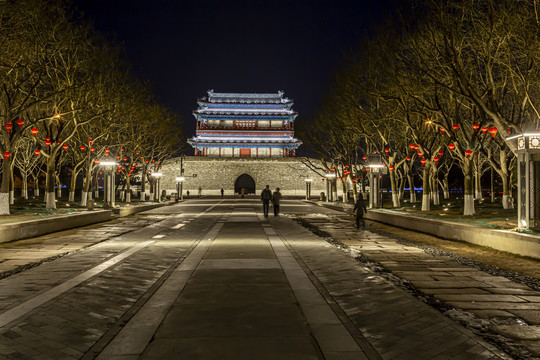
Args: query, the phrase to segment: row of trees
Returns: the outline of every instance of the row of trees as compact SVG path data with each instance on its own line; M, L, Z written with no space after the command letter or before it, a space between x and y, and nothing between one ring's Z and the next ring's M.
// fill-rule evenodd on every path
M85 205L91 193L90 187L99 167L98 161L108 158L119 162L118 171L129 197L130 179L137 175L141 177L143 189L147 175L158 168L160 163L180 148L182 139L180 120L175 114L157 103L146 86L132 78L120 51L105 40L82 21L70 7L59 1L22 0L0 2L0 76L2 86L0 90L0 152L2 156L0 195L0 215L9 214L9 206L12 202L15 168L22 178L23 196L27 196L26 186L28 178L33 178L36 187L40 173L45 172L45 199L48 209L55 208L55 187L60 189L60 170L68 167L71 171L70 200L74 201L75 180L79 174L84 178L81 204Z
M474 198L479 196L480 177L489 168L494 169L503 182L503 208L512 208L511 175L515 161L514 148L505 141L505 136L539 128L540 80L540 29L537 4L534 0L428 0L418 2L412 1L373 36L366 38L359 50L347 58L346 65L336 77L336 86L310 128L304 130L303 137L323 161L327 170L334 166L338 176L348 176L350 180L360 179L367 154L379 153L389 170L394 206L399 206L403 196L403 185L407 180L414 190L413 174L417 169L423 181L422 211L430 210L430 203L439 204L438 191L440 185L448 197L448 176L452 167L458 166L464 174L464 215L474 215ZM345 170L350 163L353 171ZM411 190L411 202L415 200Z

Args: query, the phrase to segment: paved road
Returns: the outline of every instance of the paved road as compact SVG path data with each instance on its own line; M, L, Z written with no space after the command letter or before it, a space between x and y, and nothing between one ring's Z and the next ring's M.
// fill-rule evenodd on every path
M80 242L83 249L0 280L0 358L13 359L373 359L510 359L505 354L336 248L284 216L262 218L260 203L252 199L210 199L200 198L154 210L113 223L65 233L12 245L7 252L0 248L0 259L24 258L25 251L41 252L35 247L61 252L62 245L71 241ZM283 210L289 213L331 216L336 212L298 201L284 201Z

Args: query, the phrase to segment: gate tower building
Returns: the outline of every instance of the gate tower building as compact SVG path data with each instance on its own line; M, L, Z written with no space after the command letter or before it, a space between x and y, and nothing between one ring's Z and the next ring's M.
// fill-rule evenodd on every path
M281 91L274 93L216 93L209 89L207 97L202 98L197 101L199 108L193 112L197 122L195 137L187 141L195 150L195 156L231 158L239 157L248 158L277 158L294 157L301 142L294 137L294 121L298 114L292 109L293 101L283 96L285 92Z

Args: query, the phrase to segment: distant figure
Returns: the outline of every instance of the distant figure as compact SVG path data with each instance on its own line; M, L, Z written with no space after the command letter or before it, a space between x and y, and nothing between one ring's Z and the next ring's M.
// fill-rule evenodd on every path
M272 198L272 193L269 188L269 185L266 185L265 189L261 192L261 199L263 203L263 211L264 217L268 218L269 204L269 203Z
M279 211L280 203L282 196L279 188L276 188L276 190L273 194L272 197L272 201L274 213L275 218L277 215L278 217Z
M364 212L367 212L366 206L362 196L362 194L358 194L358 199L355 204L353 211L354 213L356 210L356 215L355 219L356 229L359 230L360 228L360 223L362 226L362 228L365 228L365 224L363 218Z
M224 190L222 187L220 191L221 191L221 196L223 199L224 194Z
M189 190L186 191L187 198L189 198L190 194Z
M241 198L243 199L245 195L245 190L243 187L241 190Z
M202 194L202 188L200 185L198 188L198 196L201 196Z

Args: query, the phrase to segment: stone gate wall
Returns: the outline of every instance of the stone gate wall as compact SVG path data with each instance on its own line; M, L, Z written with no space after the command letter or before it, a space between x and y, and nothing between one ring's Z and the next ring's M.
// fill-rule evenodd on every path
M270 185L272 191L278 186L284 196L306 196L306 178L312 178L311 197L318 197L320 193L325 191L325 183L321 180L321 176L317 174L297 158L261 158L257 159L247 158L210 158L190 156L183 159L184 179L183 191L189 190L191 195L197 195L199 186L202 188L202 195L220 195L220 189L223 188L225 195L233 195L235 182L240 175L247 174L255 180L256 194L259 194L266 185ZM176 177L180 176L180 158L175 158L163 163L162 168L161 189L166 190L168 194L176 193ZM314 163L318 161L314 159L310 160Z

